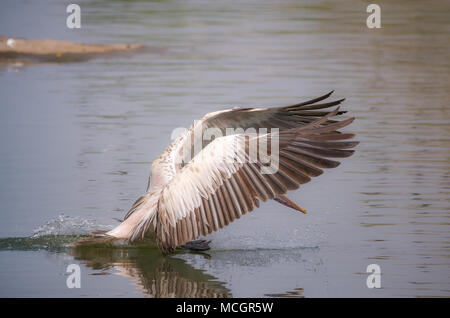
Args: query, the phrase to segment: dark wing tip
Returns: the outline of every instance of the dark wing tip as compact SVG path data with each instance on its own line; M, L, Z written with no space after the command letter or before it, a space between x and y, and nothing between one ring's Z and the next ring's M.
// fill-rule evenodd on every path
M282 108L296 107L310 105L328 98L330 96L334 93L334 90L333 90L328 93L319 97L308 100L304 102L299 103L287 106L285 106Z

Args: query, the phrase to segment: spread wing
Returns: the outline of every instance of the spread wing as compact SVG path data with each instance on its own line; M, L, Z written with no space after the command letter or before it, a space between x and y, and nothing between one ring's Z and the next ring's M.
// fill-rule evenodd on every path
M319 103L329 97L333 92L332 91L322 96L300 103L292 105L280 107L262 108L236 108L210 113L206 115L202 118L205 127L217 127L223 129L229 128L229 127L246 129L251 127L256 128L279 128L282 130L298 127L315 120L318 117L325 116L329 111L322 110L334 106L339 105L344 99L323 103ZM344 111L337 113L340 114L344 113Z
M199 151L207 146L214 138L201 138L207 135L205 132L208 128L218 132L222 136L243 132L250 128L256 130L277 128L281 131L289 129L301 127L329 113L326 109L340 104L344 99L328 102L322 102L334 92L332 91L327 94L304 102L292 105L280 107L260 108L235 108L218 111L207 114L191 126L184 137L183 153L180 155L183 165L189 162ZM325 125L334 122L334 120L328 120L322 123ZM346 113L341 111L336 114ZM229 129L235 129L234 132ZM214 132L214 136L217 137Z
M223 227L258 206L259 200L266 201L276 196L298 188L300 184L306 183L323 172L322 168L334 168L340 163L326 158L340 158L350 156L354 150L347 150L358 143L353 141L344 141L352 138L353 134L341 133L336 130L351 123L353 118L337 122L330 122L329 118L338 114L338 109L310 123L289 129L283 129L276 133L261 135L238 134L217 138L213 141L184 166L163 190L159 201L156 228L157 243L164 252L171 252L177 247L195 239L200 235L206 235ZM277 143L278 154L276 158L278 169L273 173L264 172L268 157L274 154L272 150L263 155L259 151L256 159L249 154L252 144L256 141L259 146L263 139L267 144L267 149L272 149L272 144ZM147 230L145 226L138 226L132 238L143 236Z

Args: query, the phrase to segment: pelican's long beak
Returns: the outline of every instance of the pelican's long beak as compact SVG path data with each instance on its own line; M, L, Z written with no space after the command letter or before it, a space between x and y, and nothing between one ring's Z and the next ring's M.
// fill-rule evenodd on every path
M286 195L278 195L273 199L276 201L286 206L301 212L305 214L307 213L307 211L299 206L288 198Z

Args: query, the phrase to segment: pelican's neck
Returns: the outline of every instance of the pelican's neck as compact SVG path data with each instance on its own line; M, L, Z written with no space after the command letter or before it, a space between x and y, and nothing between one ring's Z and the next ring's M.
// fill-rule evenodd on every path
M131 214L119 225L110 231L105 234L109 235L119 239L130 239L136 227L140 224L143 219L148 219L153 220L157 214L157 210L159 198L161 194L161 190L157 192L150 192L146 194L145 202L137 209Z

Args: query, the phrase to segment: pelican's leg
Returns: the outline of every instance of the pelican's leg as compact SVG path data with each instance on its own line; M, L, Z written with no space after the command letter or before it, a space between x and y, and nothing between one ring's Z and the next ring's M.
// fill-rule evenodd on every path
M205 251L210 249L209 243L212 242L209 240L195 240L189 242L179 247L195 251Z
M301 212L305 214L307 213L307 211L299 206L288 198L286 195L278 195L276 196L275 196L274 200L286 206Z

